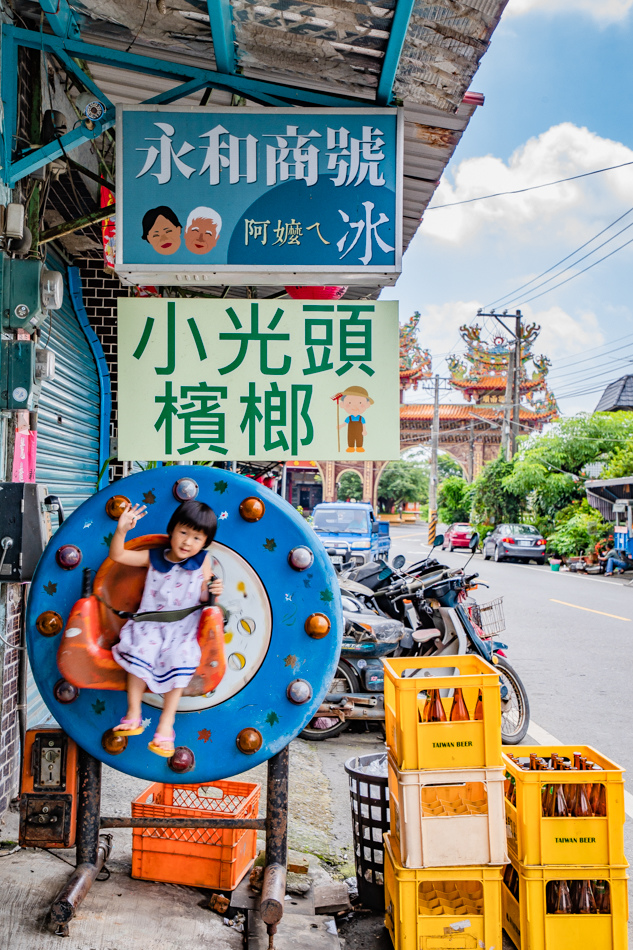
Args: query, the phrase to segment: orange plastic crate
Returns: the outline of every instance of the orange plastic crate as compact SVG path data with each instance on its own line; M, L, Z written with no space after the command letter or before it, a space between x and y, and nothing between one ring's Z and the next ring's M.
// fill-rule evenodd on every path
M232 891L248 871L256 856L256 829L134 828L133 834L132 877L155 881ZM257 818L261 786L255 783L219 781L194 785L168 785L153 783L132 802L132 817L163 819L190 817L195 818L226 817L239 818Z

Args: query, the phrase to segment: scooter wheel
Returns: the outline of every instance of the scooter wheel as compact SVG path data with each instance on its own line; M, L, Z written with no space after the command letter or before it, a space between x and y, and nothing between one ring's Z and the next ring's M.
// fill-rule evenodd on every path
M304 730L299 734L301 738L311 741L322 741L339 735L349 728L350 723L346 720L340 720L334 716L317 716L311 720ZM338 663L335 677L330 687L330 692L352 693L359 692L361 688L358 678L351 668L344 663ZM330 726L326 725L327 720L336 720L335 724Z

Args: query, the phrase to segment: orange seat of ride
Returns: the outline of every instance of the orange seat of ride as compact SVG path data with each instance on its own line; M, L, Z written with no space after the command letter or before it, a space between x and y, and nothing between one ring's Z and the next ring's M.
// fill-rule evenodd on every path
M126 620L118 616L108 605L118 610L132 613L137 611L142 597L147 571L147 567L133 567L116 562L107 557L95 576L92 594L77 601L71 611L61 639L57 655L57 664L61 674L70 683L80 688L126 690L127 673L117 663L112 653L112 647L119 639L120 631ZM183 693L187 696L203 695L217 688L225 672L226 666L224 651L224 617L219 607L210 606L202 609L197 634L201 652L200 664ZM124 546L130 550L145 550L168 547L169 540L167 535L147 535L129 541Z

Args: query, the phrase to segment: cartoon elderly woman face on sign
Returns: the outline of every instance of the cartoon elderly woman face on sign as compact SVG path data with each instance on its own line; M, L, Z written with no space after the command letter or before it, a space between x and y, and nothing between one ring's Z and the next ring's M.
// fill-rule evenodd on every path
M182 227L175 213L168 206L160 206L146 212L142 221L142 236L157 253L164 255L170 255L174 253L180 248Z
M221 217L215 210L208 207L201 206L194 209L189 215L187 219L184 238L187 249L193 253L200 255L205 254L214 249L220 234L222 223Z

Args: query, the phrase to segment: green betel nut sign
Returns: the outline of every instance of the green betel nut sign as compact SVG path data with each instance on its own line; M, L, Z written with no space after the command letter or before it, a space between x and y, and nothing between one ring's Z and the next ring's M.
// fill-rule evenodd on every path
M387 460L399 458L399 396L398 303L391 301L377 302L231 301L198 299L133 298L118 300L119 460L208 461L243 459L291 460L296 458Z

